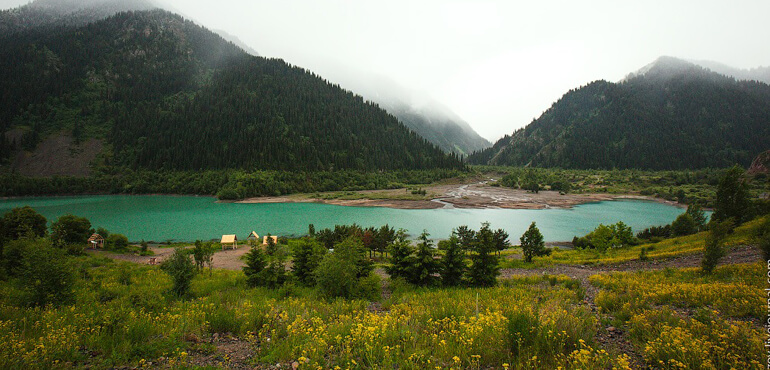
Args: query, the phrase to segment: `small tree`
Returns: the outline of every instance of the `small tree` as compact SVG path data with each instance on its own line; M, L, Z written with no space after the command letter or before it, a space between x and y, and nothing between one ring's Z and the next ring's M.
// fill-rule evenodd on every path
M315 236L315 227L312 223L308 225L308 235L312 237Z
M544 238L536 226L535 222L532 222L527 231L521 236L520 241L525 261L528 262L532 262L533 257L549 255L551 251L545 247Z
M744 172L742 168L736 165L728 170L720 180L717 189L716 197L712 219L719 222L725 221L729 219L733 219L735 223L740 224L750 218L748 214L750 209L749 192L748 185L743 179Z
M509 248L510 244L508 240L509 234L505 230L501 229L497 229L494 233L494 237L495 249L498 257L502 251Z
M770 216L766 216L764 220L760 225L757 231L756 239L758 246L763 253L764 261L770 261Z
M433 286L436 282L436 278L434 274L438 273L440 265L434 258L434 252L432 246L432 242L428 238L430 234L425 229L420 236L413 264L410 269L410 282L416 285L423 286Z
M262 273L266 266L266 258L260 247L253 247L246 255L246 264L242 269L246 277L247 286L254 287L264 285L262 281Z
M704 211L699 205L695 204L690 204L685 212L691 216L696 226L696 231L703 231L707 223L707 218Z
M204 243L197 239L193 251L193 255L196 266L199 271L203 271L204 267L208 264L210 268L209 271L211 276L211 267L214 253L214 249L212 247L210 243Z
M127 249L128 245L128 240L126 236L121 234L110 234L106 239L106 244L108 249L118 251L123 251Z
M314 271L318 266L323 257L326 253L326 250L317 242L309 238L303 238L300 241L294 252L292 271L294 275L300 283L306 286L314 286L315 282Z
M110 232L106 229L104 227L100 227L96 229L96 233L103 237L105 240L110 236Z
M687 213L681 213L671 224L671 229L672 233L676 236L682 236L694 234L697 231L698 227L696 223L691 214Z
M392 279L403 278L401 279L409 280L411 267L413 263L413 259L412 255L414 250L408 240L406 240L406 235L404 230L399 230L396 235L396 241L389 246L389 250L390 256L389 260L391 265L384 268Z
M723 222L711 222L708 236L707 234L704 250L704 256L702 262L702 268L704 273L709 274L714 270L718 263L725 253L723 246L724 240L734 226L732 220L723 221Z
M464 260L464 253L460 245L459 239L456 235L452 235L446 244L445 252L441 261L440 272L443 286L457 286L461 284L467 267Z
M367 257L366 252L360 241L355 238L349 238L334 246L334 252L327 254L320 263L315 274L318 289L320 294L328 298L359 298L375 300L379 297L380 290L379 279L372 271L372 266Z
M494 235L489 226L489 222L485 222L479 231L475 233L475 237L471 245L471 265L467 274L470 285L480 287L487 287L496 285L499 273L498 258L494 255L495 247Z
M15 208L5 214L0 223L2 226L2 238L8 240L13 240L25 237L45 237L47 230L47 222L46 218L38 213L32 207L26 206L25 207Z
M91 224L89 220L85 218L68 214L60 217L51 225L51 238L54 246L61 248L71 244L80 244L85 245L91 233Z
M171 290L176 296L183 297L188 295L192 280L196 273L195 265L186 251L182 248L176 248L174 252L168 260L164 261L161 265L162 270L171 276L173 284Z

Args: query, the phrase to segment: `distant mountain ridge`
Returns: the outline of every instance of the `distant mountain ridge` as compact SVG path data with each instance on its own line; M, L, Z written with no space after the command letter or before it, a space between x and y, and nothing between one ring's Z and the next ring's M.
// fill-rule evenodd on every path
M770 148L770 85L754 81L739 81L677 58L662 57L618 83L598 81L568 92L532 123L495 143L492 148L475 153L469 157L469 163L484 164L573 168L630 168L663 170L730 166L737 163L747 167L756 155Z
M446 152L464 155L490 147L491 143L480 135L465 121L445 106L423 93L406 88L386 77L352 68L342 68L338 63L326 61L317 61L321 74L345 88L375 103L399 119L406 126L432 143L437 145Z
M122 12L102 19L101 13L88 10L98 21L81 22L80 12L52 17L38 6L40 2L0 14L0 27L13 28L17 23L1 23L23 14L34 26L15 28L13 37L0 37L0 127L6 134L0 142L0 152L7 156L11 148L33 149L47 136L67 134L77 143L96 138L106 143L99 159L101 166L155 170L266 169L305 171L349 169L372 171L410 169L463 168L458 157L446 154L409 130L385 111L303 69L289 65L281 60L251 56L221 37L177 15L160 10Z

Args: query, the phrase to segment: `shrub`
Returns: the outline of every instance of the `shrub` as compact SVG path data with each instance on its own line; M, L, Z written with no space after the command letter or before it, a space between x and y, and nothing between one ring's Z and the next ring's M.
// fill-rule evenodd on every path
M126 236L121 234L110 234L106 239L106 245L107 249L117 251L125 251L128 247L128 240Z
M2 237L7 240L13 240L25 237L45 237L47 229L47 222L46 218L38 213L32 207L26 206L25 207L15 208L5 214L0 222L2 226Z
M671 229L672 233L676 236L682 236L689 235L693 234L698 231L698 226L695 221L691 214L687 213L681 213L671 224Z
M354 298L373 299L377 298L373 292L375 283L379 279L372 273L372 267L366 256L366 251L360 242L352 237L339 244L335 245L334 252L327 254L320 263L315 273L318 290L322 296L329 298ZM377 292L379 292L379 284L377 283Z
M770 261L770 216L765 218L761 225L759 227L757 231L756 238L758 246L762 252L764 257L764 261Z
M52 224L51 229L52 229L51 238L54 246L61 248L71 244L80 244L85 246L91 233L91 224L89 220L85 218L68 214L60 217Z
M195 265L190 258L189 254L182 248L176 248L175 251L170 258L162 263L161 269L171 276L173 283L171 292L180 297L188 295L190 288L191 282L196 273Z
M106 229L102 227L100 227L96 229L96 233L106 239L110 236L110 232Z
M518 356L524 348L531 346L535 340L539 326L539 321L537 313L526 310L522 310L509 315L507 328L510 348L514 356Z
M193 255L196 266L199 271L203 270L207 263L210 268L210 274L212 265L214 250L210 242L206 243L201 242L200 240L196 240L195 245L193 251Z
M75 283L75 278L72 272L72 267L62 251L49 247L32 246L25 249L25 253L20 281L24 287L27 303L32 306L62 305L72 302L74 298L73 290Z
M733 223L731 219L723 222L712 222L710 225L710 231L706 238L702 263L703 273L710 274L717 265L720 259L724 256L725 252L722 245L727 235L733 227Z

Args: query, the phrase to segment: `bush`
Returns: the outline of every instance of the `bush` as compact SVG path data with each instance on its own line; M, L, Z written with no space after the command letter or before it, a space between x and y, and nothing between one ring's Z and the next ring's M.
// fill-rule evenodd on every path
M171 292L180 297L188 295L190 290L191 282L196 273L196 268L189 255L183 248L176 248L175 251L170 258L161 264L161 269L171 276L173 283Z
M510 350L514 356L518 356L522 351L524 349L532 345L535 340L539 326L539 321L537 313L523 310L521 311L515 312L508 317L508 327L507 325Z
M128 240L126 236L121 234L111 234L105 239L106 245L106 249L116 251L125 251L128 247Z
M756 239L758 246L763 253L764 261L770 261L770 216L764 218L764 221L760 225L757 231Z
M379 280L372 271L372 267L366 256L366 251L361 242L352 237L339 244L335 245L334 252L327 254L320 263L315 273L318 291L323 297L334 298L338 297L350 299L354 298L375 300L379 297ZM377 293L373 292L376 286Z
M725 252L722 244L728 233L732 230L733 226L732 220L729 220L721 222L714 222L710 223L709 234L707 235L704 250L704 256L702 262L702 268L704 273L709 274L715 269L720 259L724 256Z
M73 290L75 283L75 278L72 272L72 267L62 251L50 247L31 246L25 249L25 253L20 281L25 290L27 303L32 306L42 306L52 305L56 306L72 302L74 298Z
M682 236L689 235L693 234L698 231L698 226L695 221L691 214L687 213L682 213L672 222L671 226L671 230L674 236Z
M5 214L0 222L2 226L2 237L7 240L13 240L25 237L45 237L47 230L47 222L46 218L38 213L32 207L26 206L25 207L15 208Z
M91 233L91 224L88 219L69 214L62 216L52 224L51 229L52 229L51 238L54 246L61 248L71 244L80 244L85 246Z

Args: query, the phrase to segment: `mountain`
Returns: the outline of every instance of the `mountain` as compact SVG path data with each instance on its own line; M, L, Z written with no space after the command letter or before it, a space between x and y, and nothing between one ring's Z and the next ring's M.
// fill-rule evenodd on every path
M491 143L482 137L466 122L445 106L423 93L409 89L386 77L347 66L343 67L341 63L333 61L324 61L316 60L317 71L322 75L370 101L374 102L396 117L406 126L446 152L464 155L490 147Z
M495 143L492 148L475 153L469 157L469 163L484 164L574 168L629 168L663 170L730 166L737 163L747 167L756 155L770 148L770 85L754 81L738 81L703 68L692 63L664 56L618 83L598 81L568 92L532 123Z
M110 16L122 11L131 11L150 10L157 7L151 2L144 0L37 0L26 5L8 10L0 11L0 35L10 35L16 32L35 29L41 27L64 26L81 26Z
M714 72L740 80L751 80L770 84L770 67L760 67L749 69L741 69L729 66L718 62L701 60L702 61L690 61L693 63L708 69Z
M91 23L78 23L65 16L51 22L46 12L35 12L37 2L8 12L26 14L35 27L18 27L12 37L0 37L0 128L6 133L0 141L0 153L7 157L18 151L38 151L41 142L52 136L71 136L75 145L69 152L76 152L80 143L98 139L103 145L95 161L106 167L149 170L266 169L306 171L347 169L367 170L463 168L457 156L446 154L409 130L395 118L377 106L301 68L290 65L281 60L252 56L220 36L174 14L160 10L122 12ZM15 17L4 13L2 19Z

